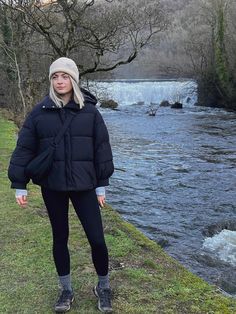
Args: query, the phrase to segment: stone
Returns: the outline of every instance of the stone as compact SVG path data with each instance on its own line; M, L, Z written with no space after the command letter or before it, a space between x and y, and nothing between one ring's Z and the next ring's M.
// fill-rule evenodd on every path
M118 103L111 99L107 99L109 100L101 100L100 102L101 104L101 108L109 108L114 110L115 109L118 107Z
M160 107L167 107L172 105L168 102L170 101L164 100L160 103Z
M236 231L236 219L229 219L231 220L226 220L220 221L206 227L202 230L202 234L205 236L210 237L214 236L216 234L220 233L221 231L226 229L227 230Z
M182 109L183 107L182 103L176 102L170 106L172 107L170 108L175 109Z

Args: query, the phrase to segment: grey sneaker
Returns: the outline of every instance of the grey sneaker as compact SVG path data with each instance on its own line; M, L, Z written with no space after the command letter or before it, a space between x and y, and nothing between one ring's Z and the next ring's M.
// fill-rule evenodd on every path
M74 300L74 296L73 291L67 290L62 290L62 291L56 303L54 308L55 310L55 312L65 312L69 311Z
M105 289L100 288L97 286L96 285L93 289L93 291L95 295L98 299L98 309L102 312L106 313L110 313L112 312L111 297L111 289L109 288L103 288Z

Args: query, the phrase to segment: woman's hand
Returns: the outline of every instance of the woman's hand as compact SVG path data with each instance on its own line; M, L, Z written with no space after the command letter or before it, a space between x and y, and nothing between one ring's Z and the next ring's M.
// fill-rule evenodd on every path
M16 200L18 204L22 207L26 207L27 203L27 196L25 195L20 196L16 197Z
M18 204L22 207L25 207L27 204L27 194L28 194L26 189L16 189L15 194L16 200Z
M95 189L96 191L98 202L100 207L104 207L105 203L105 187L98 187Z
M105 204L105 195L97 195L98 202L101 207L103 208Z

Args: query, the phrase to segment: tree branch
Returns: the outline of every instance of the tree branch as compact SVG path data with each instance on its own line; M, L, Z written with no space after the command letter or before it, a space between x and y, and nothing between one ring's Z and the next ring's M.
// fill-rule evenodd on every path
M122 60L117 62L116 63L105 68L98 68L98 66L96 62L93 67L89 68L84 71L83 70L80 74L80 77L84 76L85 74L99 72L107 72L113 70L119 66L131 63L137 56L138 55L138 51L136 50L133 52L132 52L126 60Z

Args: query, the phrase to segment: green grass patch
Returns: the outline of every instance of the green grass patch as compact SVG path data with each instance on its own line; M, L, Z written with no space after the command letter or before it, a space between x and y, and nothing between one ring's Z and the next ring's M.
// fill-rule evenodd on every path
M110 254L110 274L114 297L113 301L114 313L145 314L153 313L176 314L206 313L211 314L231 314L236 313L236 299L224 297L217 289L191 273L169 256L154 242L148 239L132 225L124 221L109 205L102 210L106 240ZM51 252L52 239L50 226L45 208L37 186L29 185L29 205L25 208L20 208L15 201L14 190L9 189L10 184L7 177L7 169L10 156L15 145L17 129L13 123L0 116L0 195L1 199L0 208L0 242L1 246L0 255L1 259L0 294L0 313L53 313L53 307L58 291L57 275L55 269ZM71 255L71 264L73 284L76 298L70 313L98 313L96 306L96 299L92 292L92 287L97 281L96 274L91 261L90 248L82 228L71 206L70 207L70 239L69 244Z

